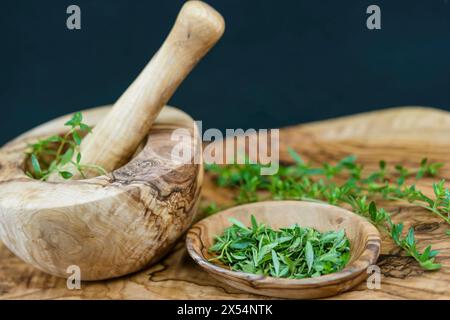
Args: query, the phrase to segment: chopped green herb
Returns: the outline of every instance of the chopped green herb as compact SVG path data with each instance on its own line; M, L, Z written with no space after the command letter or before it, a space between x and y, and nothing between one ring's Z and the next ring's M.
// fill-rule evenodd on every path
M217 255L209 261L217 260L230 267L231 270L275 277L290 278L298 279L318 276L342 270L348 262L350 255L350 241L346 238L344 230L337 231L320 232L311 228L302 228L296 224L279 230L274 230L267 226L258 223L252 214L251 219L251 228L247 227L242 223L234 219L230 219L232 226L224 230L223 234L217 237L214 245L209 248L210 252Z

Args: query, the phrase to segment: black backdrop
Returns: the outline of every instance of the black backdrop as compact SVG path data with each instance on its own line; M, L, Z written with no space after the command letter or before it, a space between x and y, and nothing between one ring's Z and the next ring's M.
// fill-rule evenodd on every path
M265 0L208 0L223 15L227 24L225 35L219 43L184 82L170 102L188 112L196 119L204 121L204 127L233 128L259 128L276 127L399 105L426 105L450 110L450 5L448 0L345 1ZM114 102L156 51L167 34L183 1L77 0L40 1L2 0L0 4L0 144L33 126L57 116L80 109ZM66 7L71 4L80 5L82 13L82 31L70 31L65 27ZM366 9L371 3L381 6L382 30L371 31L366 28Z

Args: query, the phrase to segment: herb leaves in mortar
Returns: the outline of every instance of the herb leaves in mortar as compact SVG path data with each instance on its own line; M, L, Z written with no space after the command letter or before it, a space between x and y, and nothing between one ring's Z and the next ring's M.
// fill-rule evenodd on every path
M232 269L230 270L269 276L296 279L315 277L339 271L343 269L349 260L350 254L350 243L343 230L337 231L330 231L322 233L314 229L301 227L296 224L289 227L276 230L257 222L252 214L251 219L252 228L247 227L239 221L230 219L233 225L225 230L221 236L216 237L214 245L209 248L210 252L218 255L209 261L218 260Z
M73 174L61 168L68 163L72 163L84 179L84 170L88 168L92 168L96 170L101 174L106 174L105 170L99 166L87 164L81 164L81 159L80 146L82 139L80 133L86 134L91 132L91 128L87 124L83 123L83 117L80 112L76 112L64 125L70 128L64 135L54 135L36 142L28 145L27 153L30 157L31 167L30 171L26 172L29 177L46 181L51 174L56 172L64 179L70 179ZM71 160L76 154L76 161Z

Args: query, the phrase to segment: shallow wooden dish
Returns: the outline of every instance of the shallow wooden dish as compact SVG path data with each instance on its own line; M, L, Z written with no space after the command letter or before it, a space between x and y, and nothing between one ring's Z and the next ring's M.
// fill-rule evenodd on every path
M44 182L29 178L24 172L26 158L25 151L27 144L52 135L64 133L67 128L63 125L71 116L61 117L27 132L0 148L0 238L11 251L28 263L48 273L62 277L69 277L67 267L75 265L80 268L82 280L97 280L121 276L136 271L159 260L192 223L197 207L203 176L202 162L183 164L171 156L172 147L181 142L170 137L175 129L183 128L192 138L195 122L185 113L175 108L165 107L158 117L141 149L123 166L106 175L88 179L57 182ZM94 126L108 113L110 107L100 107L83 111L84 122ZM189 145L192 155L198 155L201 161L201 143L198 139Z
M370 223L363 218L347 210L333 206L301 201L269 201L249 204L230 208L201 221L193 226L188 232L186 242L187 249L192 258L203 268L216 279L236 288L253 293L272 297L302 299L328 297L348 290L367 278L367 267L376 263L380 250L381 239L378 230ZM237 219L249 226L252 213L260 221L276 229L297 223L301 226L312 227L320 231L345 229L346 234L351 244L351 257L347 266L339 272L315 278L303 279L285 279L261 276L228 270L208 261L212 256L207 249L213 244L215 236L221 234L224 229L232 224L227 220L232 217Z

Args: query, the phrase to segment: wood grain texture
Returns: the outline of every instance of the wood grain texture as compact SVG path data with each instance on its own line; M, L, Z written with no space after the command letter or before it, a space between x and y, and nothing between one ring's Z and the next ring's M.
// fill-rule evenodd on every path
M4 146L0 151L0 238L11 251L28 263L51 274L63 277L68 277L67 268L72 265L79 266L82 280L108 279L137 271L146 266L159 260L192 223L197 207L203 175L202 164L182 163L172 156L171 150L181 142L170 138L174 130L182 128L190 138L196 129L192 118L176 109L167 106L150 132L142 150L128 163L106 175L84 180L73 180L60 183L39 181L26 176L23 169L26 158L24 151L27 144L50 135L63 134L65 129L62 124L66 119L57 119L25 134ZM83 112L88 124L95 126L96 121L106 114L109 108ZM201 154L201 143L198 139L191 144L184 143L193 156Z
M336 161L349 154L355 154L367 168L377 168L379 159L386 159L390 164L399 163L415 167L424 155L431 160L447 163L438 178L420 180L417 186L426 193L432 192L431 183L440 178L450 179L450 113L436 109L415 107L384 110L337 119L285 128L280 131L281 160L291 161L286 149L291 146L306 159L317 162ZM24 263L4 247L0 247L0 297L4 299L207 299L267 299L266 297L249 294L218 282L195 264L184 248L184 244L181 240L160 263L135 274L113 280L82 283L82 290L67 290L64 279L50 276ZM378 261L382 274L380 290L369 290L364 282L345 293L332 297L332 299L450 299L450 238L444 234L448 228L443 222L423 209L409 205L391 204L385 208L392 210L395 222L403 221L406 229L413 225L422 250L428 244L441 251L438 260L442 265L442 269L436 272L424 272L413 259L406 256L382 233L382 251ZM206 174L202 192L202 201L205 205L212 199L222 206L232 203L234 193L216 186Z
M257 294L280 298L303 299L318 298L332 296L350 289L368 277L367 268L376 263L380 250L381 239L378 231L371 223L359 216L345 209L333 206L301 201L263 201L230 208L202 220L189 229L186 239L186 247L191 257L204 269L216 279L233 287ZM321 232L344 230L350 242L350 260L344 269L338 272L314 278L302 279L282 279L232 271L225 266L212 263L208 260L216 256L210 254L208 250L213 244L216 236L223 234L224 229L231 226L229 219L234 218L251 227L250 222L251 215L255 216L256 220L275 229L285 228L291 225L298 224L299 226L313 228Z

